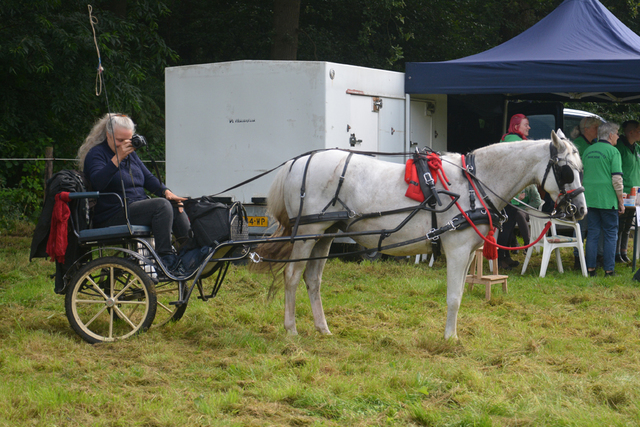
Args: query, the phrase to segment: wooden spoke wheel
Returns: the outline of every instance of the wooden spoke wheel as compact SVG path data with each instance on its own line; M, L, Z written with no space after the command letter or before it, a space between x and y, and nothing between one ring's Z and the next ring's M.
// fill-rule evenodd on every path
M86 341L90 343L109 342L125 339L149 328L153 322L157 307L156 291L151 279L134 261L117 257L106 257L95 259L79 270L66 294L65 303L66 314L72 328Z

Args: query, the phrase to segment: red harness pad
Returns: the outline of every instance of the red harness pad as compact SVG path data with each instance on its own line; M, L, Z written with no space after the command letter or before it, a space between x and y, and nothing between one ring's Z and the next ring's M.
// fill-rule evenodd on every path
M409 159L406 164L405 173L405 182L409 183L405 196L410 198L419 202L424 202L424 194L423 194L419 184L419 179L415 164L413 159Z

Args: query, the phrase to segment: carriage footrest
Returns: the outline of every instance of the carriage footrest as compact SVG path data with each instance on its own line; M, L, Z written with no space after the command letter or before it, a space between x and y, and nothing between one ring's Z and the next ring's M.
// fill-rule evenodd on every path
M149 237L151 234L151 230L149 226L136 225L132 225L130 231L128 225L118 225L109 227L81 230L79 233L79 242L84 243L94 241L132 237Z

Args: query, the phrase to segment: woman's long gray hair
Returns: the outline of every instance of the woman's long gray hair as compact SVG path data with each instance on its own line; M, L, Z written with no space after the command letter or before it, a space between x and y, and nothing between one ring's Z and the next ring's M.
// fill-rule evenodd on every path
M77 158L79 170L83 171L85 158L90 150L107 139L107 132L111 135L113 135L113 128L115 127L127 129L135 133L135 123L126 115L119 113L106 114L96 122L80 148L79 147Z

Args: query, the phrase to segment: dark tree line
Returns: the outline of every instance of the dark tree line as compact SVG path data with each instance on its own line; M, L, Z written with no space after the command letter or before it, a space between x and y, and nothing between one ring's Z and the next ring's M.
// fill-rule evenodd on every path
M110 110L130 113L151 142L153 155L164 158L164 68L170 66L249 59L289 59L329 61L401 71L406 61L433 61L453 59L480 52L504 42L535 24L560 4L561 0L247 0L96 0L91 2L106 85L101 96L95 96L97 56L86 3L78 0L2 0L0 8L0 158L42 158L45 146L53 146L56 158L72 158L95 119L107 112L107 93ZM12 195L34 194L41 190L42 163L3 160L0 169L0 191L23 189ZM637 15L640 2L629 0L603 0L604 4L633 31L640 32Z

